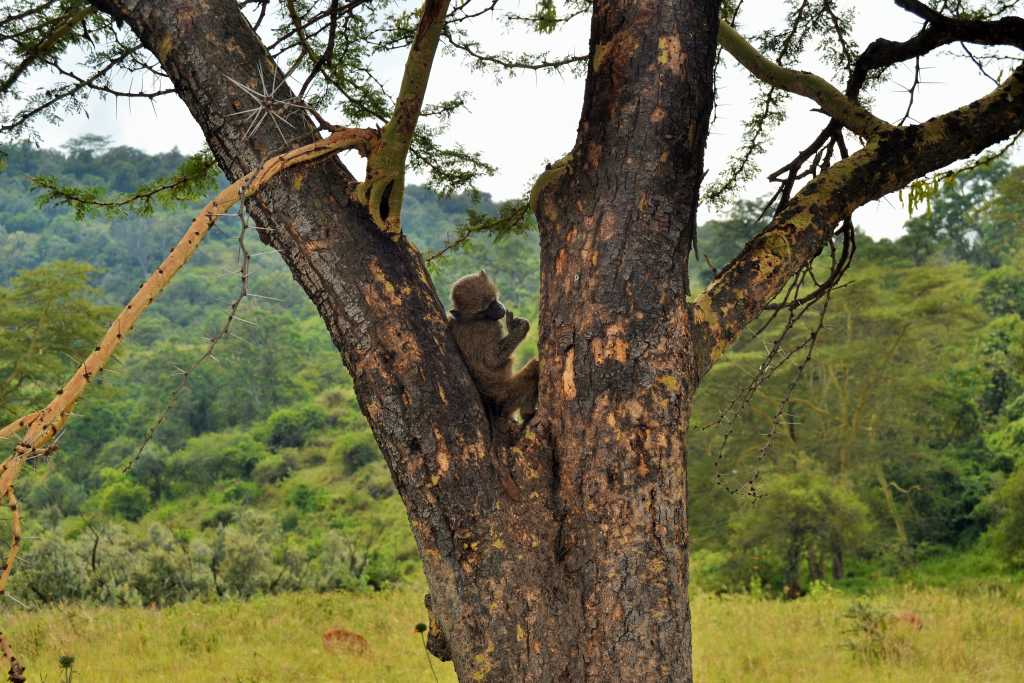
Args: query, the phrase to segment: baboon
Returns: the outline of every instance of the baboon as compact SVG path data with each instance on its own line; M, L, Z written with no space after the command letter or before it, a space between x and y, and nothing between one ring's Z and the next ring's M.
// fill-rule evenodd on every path
M529 321L517 318L500 303L496 286L486 273L482 271L462 277L452 287L451 295L453 307L449 324L460 350L490 413L501 418L511 418L517 409L524 422L529 420L536 411L538 376L538 360L532 359L517 374L512 371L512 355L529 331ZM503 336L501 323L503 317L508 332Z

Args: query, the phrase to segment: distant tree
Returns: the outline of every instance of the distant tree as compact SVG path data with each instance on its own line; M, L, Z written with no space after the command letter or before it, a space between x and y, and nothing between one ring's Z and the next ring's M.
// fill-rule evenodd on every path
M60 602L82 598L85 592L87 572L84 564L74 551L72 545L55 532L47 532L32 546L30 558L25 564L25 572L19 572L17 579L20 593L43 603Z
M781 576L762 576L766 580L781 579L781 588L789 598L804 594L809 582L845 578L845 558L863 545L869 536L871 521L869 510L848 484L837 483L813 460L804 455L798 455L786 472L769 474L759 486L758 499L743 508L731 518L729 544L741 563L749 564L753 558L766 569L777 567Z
M1011 314L1020 317L1024 317L1024 251L1021 251L1005 265L986 273L982 280L982 288L980 294L981 300L985 308L991 315L998 316Z
M991 537L997 549L1006 561L1017 568L1024 567L1024 465L1018 464L1017 468L1000 489L993 494L989 501L990 508L997 520L991 532Z
M110 146L111 142L109 136L93 134L87 134L70 139L64 143L63 147L71 159L90 159L105 152Z
M130 479L118 477L112 480L100 490L100 509L105 513L115 517L119 517L132 521L137 521L151 508L151 497L147 488Z
M368 464L381 458L380 451L370 432L354 432L347 434L335 444L332 455L335 462L347 473L351 474Z
M272 414L266 421L267 443L271 448L299 447L304 445L323 428L327 421L327 413L321 406L310 403L280 409Z
M168 473L170 481L176 484L185 484L202 490L207 488L218 480L232 478L248 478L258 462L269 456L267 448L248 434L235 432L213 432L190 439L182 449L174 453L168 460Z
M930 200L924 213L911 219L905 224L906 234L899 241L918 265L934 254L966 261L987 267L997 267L1003 262L1009 246L1005 241L1006 234L1002 220L994 221L984 215L984 205L991 201L1000 183L1010 170L1009 164L1001 159L950 178L940 186L935 196Z
M26 411L27 407L45 402L60 385L68 371L88 355L103 329L101 325L115 309L97 304L101 294L89 285L89 279L94 269L82 263L57 261L17 275L6 288L0 288L0 421L9 421Z
M724 418L715 430L700 430L693 435L690 444L704 494L693 502L702 520L694 523L702 543L719 547L725 534L724 515L736 505L723 493L708 490L716 481L731 489L759 493L758 473L773 472L773 461L787 451L802 450L812 457L838 485L850 485L876 512L876 542L908 552L917 542L948 543L956 541L985 488L964 485L968 459L983 462L988 470L974 390L986 371L979 367L954 377L950 369L975 357L974 342L985 325L985 315L974 299L978 286L971 268L962 263L916 267L860 262L851 269L846 285L832 293L824 326L815 315L799 322L792 339L783 345L779 355L795 354L794 360L760 383L758 398L730 409L738 390L756 381L765 362L764 340L778 338L787 321L779 315L760 337L746 334L705 380L696 403L696 424L708 425ZM803 344L814 333L814 353L807 358ZM999 366L1001 356L993 355L991 370ZM730 465L722 460L722 448L727 448Z

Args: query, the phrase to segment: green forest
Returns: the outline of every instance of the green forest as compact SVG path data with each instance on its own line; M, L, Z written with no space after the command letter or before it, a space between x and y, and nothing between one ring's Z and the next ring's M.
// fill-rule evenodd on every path
M795 598L826 586L858 595L893 585L946 586L983 582L997 590L1023 578L1024 543L1024 170L996 160L935 186L926 211L908 220L901 239L875 241L859 231L853 264L843 284L799 318L765 313L703 383L697 401L688 454L693 583L697 592ZM24 546L7 591L22 607L55 603L158 606L302 591L374 591L422 582L416 547L402 505L322 321L276 254L247 232L252 264L238 322L200 363L239 293L238 223L225 219L140 323L108 372L79 405L53 453L33 461L17 487L25 513ZM201 203L158 206L150 215L85 214L58 203L42 204L32 178L125 192L174 172L187 159L176 152L152 156L90 136L57 151L25 144L4 147L0 194L0 424L45 404L98 339L106 325L181 234ZM441 301L457 276L483 268L498 282L504 302L518 315L536 320L539 254L536 231L494 236L480 234L429 262ZM402 217L405 231L425 254L435 254L473 216L497 215L502 207L486 195L437 196L423 187L408 187ZM757 202L738 202L726 218L702 224L691 266L691 291L697 291L764 223ZM536 353L535 329L521 349L521 361Z

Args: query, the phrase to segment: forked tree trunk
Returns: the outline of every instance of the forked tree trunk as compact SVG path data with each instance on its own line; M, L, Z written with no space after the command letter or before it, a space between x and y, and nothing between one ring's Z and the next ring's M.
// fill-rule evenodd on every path
M687 598L685 431L696 374L685 315L686 257L692 236L709 112L717 4L649 2L609 3L594 14L594 65L575 154L568 172L542 192L542 411L512 449L492 444L477 394L445 329L444 312L418 255L408 243L388 241L348 197L353 178L334 160L287 174L249 208L272 232L264 232L316 304L353 376L363 409L380 442L409 513L432 593L432 610L446 637L460 677L497 680L685 680L690 678L690 623ZM259 64L269 79L281 77L232 0L99 3L126 20L164 65L230 178L238 177L282 146L275 129L268 125L247 140L235 111L251 106L225 76L257 86Z
M444 312L418 254L404 239L394 244L372 225L364 209L349 200L353 179L335 159L287 173L249 207L298 280L315 302L355 382L360 402L384 452L409 514L430 586L432 611L446 637L460 678L495 680L686 680L690 678L690 626L686 584L685 431L696 374L685 317L686 255L692 236L711 96L717 3L651 3L611 3L594 15L594 73L588 85L584 117L571 169L542 192L542 408L516 445L506 449L494 444L476 392L444 325ZM251 105L225 77L257 86L259 64L269 80L281 77L232 0L100 3L101 8L125 20L163 63L229 177L238 178L283 145L269 124L246 139L241 118L228 116Z
M688 249L692 241L710 107L718 6L717 0L598 0L594 5L590 64L581 124L571 158L543 175L534 198L541 233L540 410L514 444L495 444L476 390L446 328L444 308L416 251L404 238L393 243L373 225L365 209L349 199L355 180L335 158L283 173L249 207L265 228L261 237L277 249L320 312L354 382L359 399L405 503L430 587L432 611L463 680L691 680L688 594L685 437L692 399L701 375L792 275L821 249L834 225L858 205L901 187L912 178L1006 138L1024 122L1024 71L978 103L912 129L886 132L808 184L691 305L686 301ZM304 135L284 144L270 122L246 138L244 117L229 116L253 104L226 76L258 88L260 68L271 81L282 77L233 0L92 0L97 7L126 22L164 66L229 178L237 178L278 150L308 142L317 135L308 121L292 118Z

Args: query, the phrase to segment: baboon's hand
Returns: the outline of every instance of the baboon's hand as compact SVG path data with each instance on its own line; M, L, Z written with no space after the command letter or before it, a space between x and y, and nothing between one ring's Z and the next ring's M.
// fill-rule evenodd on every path
M508 311L506 317L506 321L509 334L513 334L525 336L529 332L530 325L528 320L521 318L516 318L511 311Z

